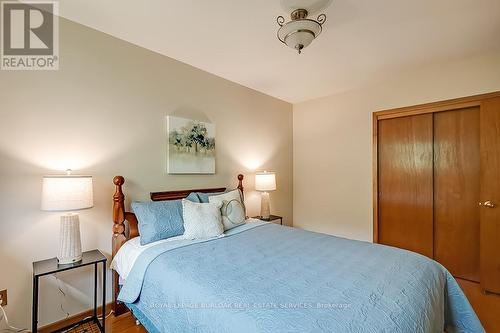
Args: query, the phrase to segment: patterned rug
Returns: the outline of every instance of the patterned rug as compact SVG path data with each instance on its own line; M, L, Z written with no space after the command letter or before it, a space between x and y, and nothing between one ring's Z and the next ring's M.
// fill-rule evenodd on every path
M85 323L66 332L71 333L98 333L100 332L98 327L96 323L92 322L87 322L89 323Z

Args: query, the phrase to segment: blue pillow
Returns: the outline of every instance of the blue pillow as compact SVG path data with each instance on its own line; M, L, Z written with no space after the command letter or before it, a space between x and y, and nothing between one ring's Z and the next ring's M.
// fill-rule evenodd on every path
M173 200L169 201L145 202L132 202L131 206L138 220L138 225L140 236L140 244L143 245L160 240L176 236L182 235L184 231L182 213L182 207L181 200Z
M131 206L138 220L138 224L140 236L140 244L145 245L149 243L168 238L181 235L184 233L182 206L181 200L171 200L169 201L147 202L132 202ZM195 202L200 202L198 197L195 193L191 193L186 199Z
M193 192L192 192L185 198L188 200L192 202L198 203L202 203L202 202L198 196L197 193Z
M225 192L218 192L208 193L196 192L195 194L197 195L200 201L198 202L205 203L209 203L209 199L207 199L211 196L223 194ZM193 194L192 192L191 194Z

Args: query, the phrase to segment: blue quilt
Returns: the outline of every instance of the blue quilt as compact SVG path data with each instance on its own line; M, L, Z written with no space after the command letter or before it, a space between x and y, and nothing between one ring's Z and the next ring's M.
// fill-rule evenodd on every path
M253 222L230 230L225 237L201 241L181 241L159 244L148 249L139 257L120 292L119 299L127 304L150 333L159 332L375 332L444 332L484 332L479 320L455 280L443 266L423 256L407 251L386 246L357 241L266 223Z

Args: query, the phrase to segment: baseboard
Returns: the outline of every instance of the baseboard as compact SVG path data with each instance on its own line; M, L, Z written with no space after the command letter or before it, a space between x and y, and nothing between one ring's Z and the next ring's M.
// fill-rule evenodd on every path
M73 315L69 317L59 321L49 324L38 329L38 332L43 333L49 333L60 329L68 326L85 318L93 315L93 309L91 309L81 313ZM112 308L112 303L106 304L106 308L105 315L109 314ZM101 305L98 309L98 315L101 313L102 307Z

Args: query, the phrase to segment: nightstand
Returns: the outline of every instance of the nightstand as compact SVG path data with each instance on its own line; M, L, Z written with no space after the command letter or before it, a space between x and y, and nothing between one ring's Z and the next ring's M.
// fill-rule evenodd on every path
M38 303L39 281L40 277L53 274L64 271L92 265L94 266L94 304L93 315L90 317L81 321L74 323L65 328L62 328L61 331L79 324L81 324L92 321L96 323L101 333L105 332L105 318L106 284L106 264L107 258L98 250L83 252L81 261L74 263L62 265L58 264L57 258L54 258L41 261L33 262L33 297L32 320L32 332L37 333L38 317ZM97 269L99 263L102 263L102 318L103 316L102 322L100 322L97 314Z
M270 215L269 219L264 219L260 216L255 216L252 218L258 219L264 221L270 222L278 220L280 220L280 225L283 225L283 217L274 215Z

